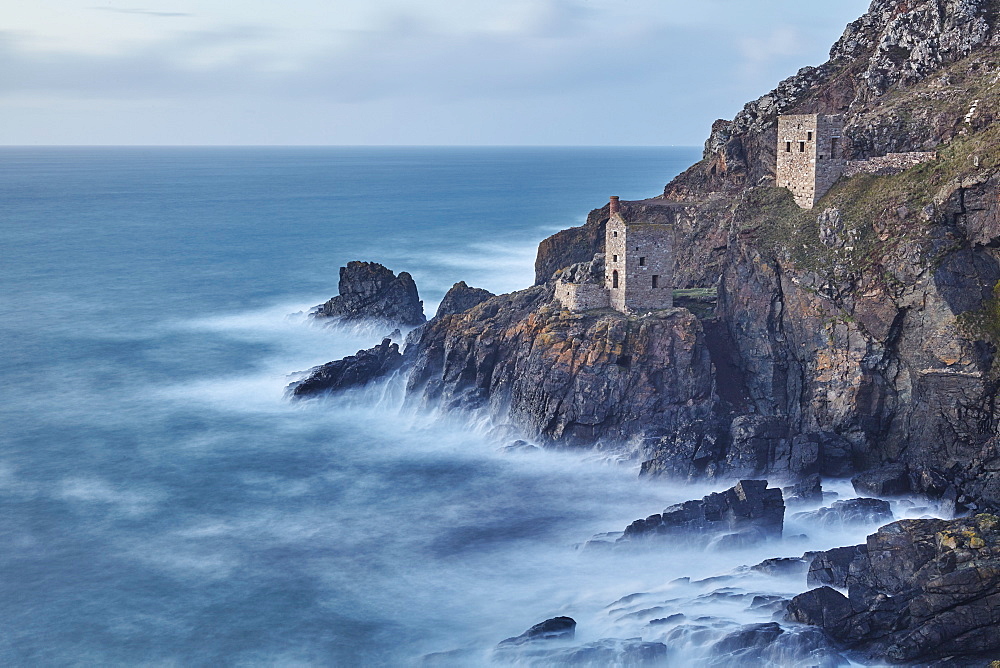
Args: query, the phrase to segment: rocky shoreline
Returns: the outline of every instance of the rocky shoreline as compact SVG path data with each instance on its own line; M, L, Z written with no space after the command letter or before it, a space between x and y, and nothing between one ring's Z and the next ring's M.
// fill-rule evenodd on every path
M608 206L592 211L584 225L560 232L539 244L534 287L501 296L457 282L428 322L410 275L360 261L341 269L340 294L313 311L320 320L376 319L412 328L401 351L396 340L315 369L288 390L296 398L350 389L398 373L405 376L409 404L484 414L505 434L547 447L612 449L640 464L642 476L738 483L735 487L638 520L613 540L594 539L590 548L619 549L665 536L695 536L715 549L764 543L780 534L786 503L819 503L797 522L883 525L864 543L758 564L760 571L800 572L810 589L787 601L762 601L777 618L721 640L712 665L772 660L774 652L819 665L843 665L841 652L904 664L986 665L1000 649L1000 546L996 513L1000 505L1000 377L994 363L1000 343L1000 102L1000 7L995 0L875 0L867 14L849 26L825 65L803 69L729 120L715 122L701 161L669 183L659 197L618 205L626 212L648 218L669 214L674 228L674 285L686 295L671 308L636 316L605 309L571 312L553 298L558 280L587 278L601 258ZM893 167L841 178L813 210L798 208L787 190L774 187L778 115L815 113L844 116L843 158ZM598 662L617 655L637 665L655 664L666 656L656 644L617 639L550 650L536 644L568 641L531 630L502 646L528 665ZM912 494L935 503L945 518L892 519L885 499ZM850 476L860 497L825 504L820 480ZM790 634L786 624L806 624L812 632ZM764 477L787 488L768 488Z

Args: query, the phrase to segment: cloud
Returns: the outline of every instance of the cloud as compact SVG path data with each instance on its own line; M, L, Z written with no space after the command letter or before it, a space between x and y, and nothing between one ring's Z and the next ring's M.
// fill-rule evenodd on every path
M125 8L103 7L92 7L91 9L110 12L126 14L134 14L161 17L190 17L195 15L185 12L181 12L161 11L138 8Z

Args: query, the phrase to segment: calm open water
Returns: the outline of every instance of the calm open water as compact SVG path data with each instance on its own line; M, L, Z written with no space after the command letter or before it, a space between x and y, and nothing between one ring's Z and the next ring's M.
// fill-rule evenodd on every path
M375 344L383 331L313 327L299 313L335 294L339 267L353 259L374 260L413 274L430 315L448 286L459 280L500 293L531 285L535 244L558 229L576 225L613 193L628 199L654 196L671 177L700 157L692 148L385 148L0 148L0 333L3 351L0 408L0 664L18 666L411 665L424 653L466 648L476 652L555 614L576 616L580 642L606 637L658 637L636 622L611 619L605 606L623 594L664 589L677 576L704 577L775 555L775 547L717 558L668 550L629 558L580 553L573 544L708 490L636 480L636 469L572 452L507 457L473 427L400 410L399 388L391 383L341 400L290 405L281 395L289 374ZM857 542L838 533L813 542L810 548ZM773 590L801 590L797 583L768 585ZM711 612L736 624L740 612Z

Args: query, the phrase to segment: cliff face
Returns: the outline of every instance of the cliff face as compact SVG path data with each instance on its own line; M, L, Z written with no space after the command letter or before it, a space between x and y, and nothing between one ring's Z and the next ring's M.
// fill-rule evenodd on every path
M604 311L573 316L549 306L552 273L600 252L608 208L593 210L584 226L563 231L541 243L536 264L536 289L492 299L464 314L436 319L421 331L410 391L454 405L484 406L553 443L585 443L615 438L640 444L646 473L741 476L821 473L840 475L896 461L949 478L970 503L1000 505L999 371L993 363L1000 340L1000 127L1000 0L875 0L866 15L849 26L824 65L806 68L746 107L731 121L716 121L701 161L669 183L660 197L621 205L632 210L671 208L675 230L675 287L718 287L717 314L701 322L682 311L638 321ZM938 158L894 175L860 175L841 179L811 211L798 209L787 190L774 188L777 116L804 113L837 113L845 116L845 157L861 159L902 151L935 150Z
M609 310L573 314L552 303L552 287L541 286L493 298L466 312L436 318L418 331L408 344L407 353L413 365L407 390L428 402L450 408L484 409L500 422L510 421L518 430L552 445L592 444L602 440L618 442L648 434L662 434L709 418L714 402L712 369L702 330L696 318L683 309L664 310L642 318L628 317Z
M677 235L676 244L687 249L677 273L710 286L715 270L719 277L718 322L739 373L738 389L756 420L767 419L769 427L754 445L730 441L727 463L743 460L747 447L763 458L790 449L790 439L833 440L828 468L863 469L893 460L945 472L971 496L995 504L1000 501L996 447L998 374L993 365L1000 332L994 287L1000 279L1000 131L993 116L1000 103L1000 33L997 29L999 3L987 0L920 2L875 1L869 13L849 26L824 66L805 69L747 107L732 121L716 123L703 160L665 187L665 200L701 203L695 228ZM844 113L847 157L862 158L896 151L937 150L938 159L892 176L858 176L841 180L811 212L797 209L786 190L773 188L776 116L785 113ZM712 272L691 262L700 258L709 258ZM769 461L764 470L780 469L780 462Z

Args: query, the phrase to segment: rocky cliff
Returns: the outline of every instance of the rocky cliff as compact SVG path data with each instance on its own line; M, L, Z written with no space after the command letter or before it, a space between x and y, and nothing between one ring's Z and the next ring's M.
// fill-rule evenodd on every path
M916 479L939 480L926 489L949 489L959 504L972 508L1000 505L1000 463L995 355L1000 341L1000 135L1000 0L875 0L866 16L849 25L825 64L802 70L728 120L715 122L702 160L667 185L661 196L621 205L631 215L669 218L675 229L675 286L718 292L716 309L662 311L639 319L604 310L573 314L552 303L553 274L582 273L601 249L608 209L594 210L585 225L558 233L540 243L535 288L494 298L459 285L455 303L411 335L406 351L411 399L487 411L494 419L552 445L626 444L644 460L644 473L728 477L846 475L898 461ZM812 210L801 210L774 181L777 116L803 113L837 113L845 116L845 157L861 159L902 151L935 151L938 158L895 173L864 174L841 179Z
M662 201L686 206L684 220L676 226L677 287L719 287L716 317L706 322L720 397L717 412L729 426L717 434L718 471L747 476L799 468L839 474L896 461L946 477L981 503L1000 504L1000 459L997 454L997 372L993 362L1000 339L1000 131L995 114L1000 105L1000 4L994 0L875 0L867 14L849 26L824 65L804 69L746 107L732 121L717 121L701 161L667 185L661 197L622 206L648 207ZM810 211L799 210L785 190L773 187L778 114L837 113L845 115L845 156L856 160L901 151L936 150L938 159L895 174L845 177ZM594 211L585 226L554 235L540 246L536 280L543 281L551 268L577 261L589 251L607 214L605 209ZM648 472L675 470L677 454L672 443L665 441L648 451Z
M552 445L590 445L601 442L619 442L652 434L675 434L685 429L695 433L709 420L715 402L710 360L701 326L695 316L682 309L655 312L639 319L608 310L573 314L552 302L552 286L542 286L491 298L464 312L439 316L410 335L405 353L412 367L408 383L409 394L433 405L487 411L497 422L509 423L518 431ZM692 451L687 462L697 458Z

